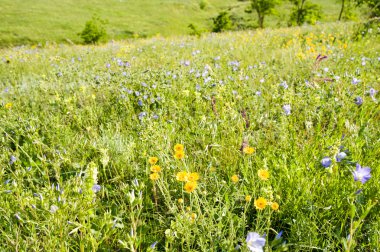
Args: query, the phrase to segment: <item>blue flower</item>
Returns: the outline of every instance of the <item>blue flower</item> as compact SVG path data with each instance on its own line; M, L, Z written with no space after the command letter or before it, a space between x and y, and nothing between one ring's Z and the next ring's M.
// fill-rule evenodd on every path
M10 158L9 164L11 165L16 162L17 158L16 157L12 155Z
M276 236L275 239L277 240L281 238L283 233L282 229Z
M93 185L92 189L94 193L96 193L100 191L101 190L101 186L97 184L96 184L94 185Z
M285 115L290 115L291 113L291 107L288 103L287 105L285 105L282 107L285 113Z
M321 161L321 163L323 167L327 168L332 164L332 160L328 157L324 157Z
M371 169L368 167L364 167L362 168L357 162L356 166L356 170L352 172L354 177L355 182L356 181L360 181L363 184L371 178L371 173L370 175Z
M342 159L346 158L347 154L345 152L341 152L336 155L336 160L337 162L341 162Z
M157 243L157 241L154 242L154 243L150 245L150 248L154 249Z
M264 247L266 242L265 238L260 236L258 233L254 232L249 232L246 239L247 245L250 250L250 251L257 252L263 252L263 247Z
M362 105L363 101L363 99L362 98L358 96L358 97L355 98L355 104L359 105L358 106Z
M284 88L284 89L288 89L288 85L286 81L284 81L280 83L280 86Z

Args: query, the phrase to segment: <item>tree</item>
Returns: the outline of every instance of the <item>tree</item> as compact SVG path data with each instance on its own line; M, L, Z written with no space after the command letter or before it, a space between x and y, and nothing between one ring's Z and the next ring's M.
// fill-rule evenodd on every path
M255 11L257 11L256 12L258 16L258 25L260 28L264 28L264 20L265 16L274 14L276 5L280 4L281 2L281 0L251 0L251 9Z
M289 0L294 6L290 19L290 24L292 25L295 23L300 26L301 25L305 23L305 22L311 24L315 24L316 21L321 18L321 9L319 5L315 4L312 3L306 0Z
M357 5L359 6L363 4L366 4L370 9L370 17L380 17L380 0L354 0Z
M341 7L338 19L340 21L342 17L342 15L344 11L345 4L345 0L341 0Z

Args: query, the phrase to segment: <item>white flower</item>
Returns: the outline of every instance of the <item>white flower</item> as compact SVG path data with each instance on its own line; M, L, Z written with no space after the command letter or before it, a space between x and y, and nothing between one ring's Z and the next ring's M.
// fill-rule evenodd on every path
M263 252L263 248L265 245L266 240L257 233L255 232L249 232L246 239L247 245L251 252Z

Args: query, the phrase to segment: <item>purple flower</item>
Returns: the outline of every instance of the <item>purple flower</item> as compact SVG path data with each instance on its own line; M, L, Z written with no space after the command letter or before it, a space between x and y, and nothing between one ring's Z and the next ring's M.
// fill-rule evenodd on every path
M371 169L368 167L364 167L362 168L357 162L356 166L356 170L354 171L353 172L354 179L355 181L359 181L363 184L371 178L371 173L370 175Z
M286 81L284 81L280 83L280 86L284 88L284 89L288 89L288 85Z
M249 232L246 239L247 245L250 250L254 252L263 252L263 247L264 247L266 242L265 238L260 236L258 233L254 232Z
M260 91L256 91L256 93L254 93L258 96L261 96L262 92Z
M337 162L341 162L341 160L345 158L347 155L345 152L341 152L336 155L336 160Z
M283 233L282 229L276 236L275 239L277 240L281 238Z
M16 157L12 155L10 158L9 164L11 165L16 162L17 158Z
M101 190L101 186L97 184L95 184L92 188L93 192L96 193L100 191Z
M290 115L291 113L291 107L288 103L287 105L285 105L282 107L286 115Z
M327 168L331 165L332 161L329 157L324 157L321 161L321 163L323 167Z
M154 249L157 243L157 241L154 242L154 243L150 245L150 248Z
M351 83L355 85L359 83L361 81L359 79L355 78L353 78Z
M363 101L363 99L362 98L358 96L358 97L355 98L355 104L359 105L358 106L362 105Z

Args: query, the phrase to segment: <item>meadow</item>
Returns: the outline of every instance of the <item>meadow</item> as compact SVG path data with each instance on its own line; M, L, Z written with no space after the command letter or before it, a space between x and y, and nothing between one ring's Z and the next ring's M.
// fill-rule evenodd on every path
M203 35L199 38L184 36L164 39L160 37L109 43L97 46L62 45L24 46L0 50L0 117L1 144L0 161L0 251L264 251L370 251L379 251L380 243L379 189L380 145L380 53L379 30L359 23L330 23L321 25Z
M132 1L126 0L59 0L1 0L0 9L0 47L7 47L27 44L32 45L51 43L80 44L82 40L78 34L83 30L86 22L95 14L101 18L108 21L106 27L108 35L107 40L118 40L131 38L160 36L167 37L175 35L186 35L190 33L189 24L193 24L201 31L212 31L213 19L222 11L229 11L238 18L247 26L257 26L257 13L248 14L243 11L249 6L249 2L243 2L235 0L139 0ZM268 16L265 21L266 27L286 27L292 7L290 3L284 1L277 9L275 15ZM314 0L313 2L321 6L323 14L319 21L323 23L337 20L339 14L340 2L328 0ZM353 11L358 21L366 16L366 8L359 8ZM205 4L201 10L201 3Z

